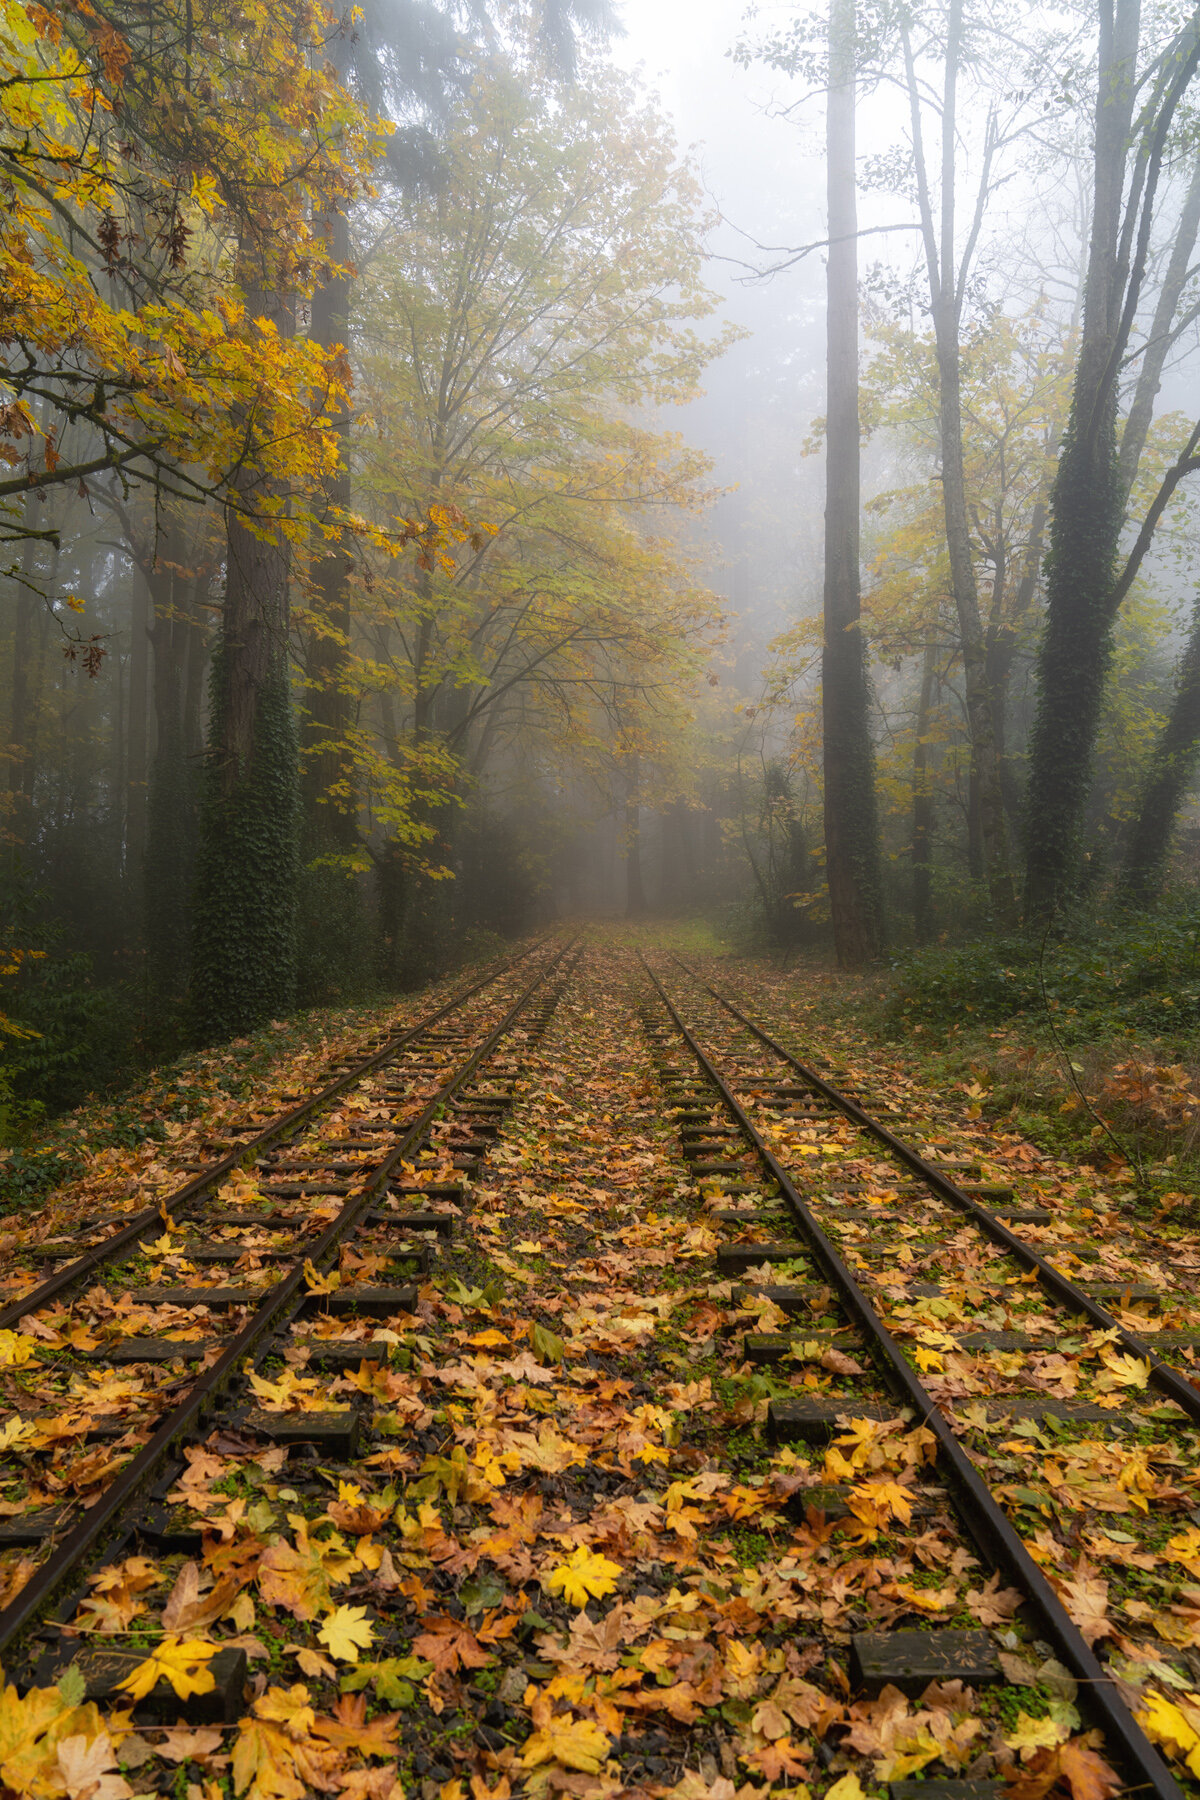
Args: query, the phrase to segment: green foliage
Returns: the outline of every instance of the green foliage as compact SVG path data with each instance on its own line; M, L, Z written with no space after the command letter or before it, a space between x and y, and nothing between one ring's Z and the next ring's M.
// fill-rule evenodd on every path
M0 1038L0 1141L15 1141L49 1112L79 1104L91 1090L109 1087L127 1073L131 1065L132 1015L124 990L95 986L90 956L63 950L66 931L49 913L47 896L19 874L6 882L0 896L0 910L8 933L21 949L20 969L4 992L8 1027Z
M1025 829L1027 860L1027 907L1031 917L1045 919L1070 889L1078 874L1081 826L1089 788L1107 678L1112 658L1114 614L1110 598L1126 500L1118 471L1115 391L1110 387L1095 395L1082 384L1082 363L1052 493L1049 554L1046 563L1046 621L1039 654L1037 707L1030 742L1030 764Z
M1200 1025L1200 911L1182 903L1173 911L1115 920L1073 921L1071 938L1047 941L1043 955L1038 939L1011 937L922 950L897 962L898 981L888 1006L888 1023L897 1028L918 1022L947 1027L967 1014L973 1024L992 1024L1043 1009L1042 983L1056 1030L1065 1042L1081 1042L1100 1034L1173 1033Z
M144 868L147 965L151 989L158 1001L179 996L186 990L190 951L190 890L195 847L196 805L196 780L185 752L178 720L158 748L151 777L147 811L147 839Z
M372 934L360 877L333 856L307 861L300 870L297 901L298 999L301 1005L344 1003L367 996L375 984Z
M209 765L194 900L192 1007L196 1029L203 1039L212 1040L244 1033L287 1012L296 1002L296 897L298 873L297 747L286 675L279 673L264 683L258 694L253 752L248 766L232 787L225 787L222 769ZM218 720L211 741L221 742Z
M76 1178L82 1173L83 1164L63 1151L12 1148L0 1164L0 1217L13 1212L35 1210L48 1193L61 1184ZM4 1113L5 1095L0 1090L0 1141L4 1141L8 1128ZM7 1119L14 1120L14 1115L10 1112Z

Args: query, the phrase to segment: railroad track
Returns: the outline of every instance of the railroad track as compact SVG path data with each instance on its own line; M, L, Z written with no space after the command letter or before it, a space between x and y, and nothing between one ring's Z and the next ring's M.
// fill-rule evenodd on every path
M419 1036L431 1030L543 947L540 942L457 990L444 1003L414 1025L397 1032L385 1032L366 1042L360 1055L340 1058L325 1071L329 1078L274 1119L225 1126L222 1135L208 1137L208 1144L222 1152L196 1167L183 1166L188 1179L131 1216L117 1215L77 1220L73 1227L19 1248L5 1274L4 1291L11 1294L15 1282L18 1292L0 1304L0 1331L11 1327L32 1311L71 1290L93 1270L123 1248L136 1244L160 1223L164 1210L177 1212L198 1207L213 1196L222 1181L249 1162L281 1149L360 1081L374 1073ZM42 1266L55 1265L52 1275L38 1282L32 1265Z
M998 1800L1014 1756L1040 1794L1055 1780L1040 1761L1057 1741L1093 1800L1113 1790L1082 1729L1097 1726L1129 1792L1184 1792L1130 1712L1129 1658L1154 1654L1155 1685L1197 1686L1183 1649L1160 1639L1178 1618L1171 1589L1137 1564L1143 1607L1113 1597L1114 1634L1089 1649L1078 1610L1038 1496L1081 1447L1111 1460L1107 1494L1127 1506L1122 1469L1148 1512L1116 1511L1094 1484L1082 1491L1074 1549L1100 1541L1133 1558L1200 1516L1200 1467L1190 1417L1162 1386L1105 1393L1088 1373L1138 1360L1085 1309L1069 1319L1046 1284L976 1220L1064 1237L1056 1222L1021 1224L964 1169L932 1169L684 969L592 947L509 973L350 1087L291 1139L232 1172L195 1222L169 1209L131 1259L31 1312L0 1346L8 1396L44 1420L4 1420L3 1501L35 1569L4 1616L6 1673L33 1690L82 1672L115 1741L142 1757L139 1791L233 1778L234 1792L359 1791L437 1800L457 1776L476 1795L617 1788L704 1800L783 1773L819 1794L849 1770L901 1800ZM116 1686L162 1646L199 1634L213 1688L192 1694L161 1681L136 1702ZM62 1514L39 1539L31 1515L76 1478L87 1544ZM1054 1357L1084 1370L1074 1402L1046 1392ZM339 1635L357 1615L369 1645L363 1662ZM253 1777L269 1743L282 1789ZM56 1696L30 1691L22 1704L52 1717ZM68 1727L104 1747L78 1711Z
M1124 1655L1157 1663L1176 1658L1174 1686L1195 1684L1186 1651L1170 1643L1174 1574L1187 1552L1168 1547L1198 1495L1154 1475L1185 1461L1200 1469L1200 1391L1171 1357L1200 1346L1200 1312L1191 1293L1112 1274L1115 1250L1067 1240L1049 1209L1013 1207L1011 1192L970 1182L977 1170L939 1167L803 1062L677 958L665 975L641 959L654 993L643 1012L682 1145L718 1231L717 1268L732 1281L749 1323L743 1353L773 1381L767 1424L776 1443L824 1443L850 1419L888 1421L901 1409L933 1434L936 1473L986 1564L1016 1586L1037 1632L1080 1685L1080 1706L1097 1726L1132 1790L1179 1797L1182 1789L1124 1700L1115 1669L1101 1660L1088 1639L1116 1636ZM1087 1589L1053 1566L1040 1496L1019 1479L1022 1458L1037 1452L1065 1475L1075 1462L1104 1469L1110 1510L1124 1480L1142 1487L1139 1510L1120 1511L1122 1531L1106 1532L1104 1481L1080 1485L1080 1533L1092 1552L1138 1570L1139 1594L1153 1595L1153 1567L1162 1552L1161 1598L1135 1598L1119 1625L1086 1618ZM1001 1675L987 1631L950 1632L864 1634L855 1642L860 1676L902 1669L909 1684L958 1676L973 1683ZM871 1368L836 1384L810 1373L831 1348ZM809 1498L819 1514L846 1515L845 1493L815 1486ZM1102 1256L1110 1279L1089 1279L1089 1258ZM1174 1489L1156 1506L1155 1487Z
M407 1031L390 1038L265 1130L249 1131L167 1199L94 1242L49 1246L60 1267L9 1302L0 1315L0 1360L11 1410L0 1428L0 1561L15 1592L0 1612L0 1658L8 1675L25 1684L50 1681L80 1645L68 1624L92 1579L136 1543L160 1551L175 1542L167 1493L218 1414L246 1455L306 1445L313 1456L350 1460L369 1423L364 1408L324 1397L339 1375L386 1362L390 1330L418 1304L416 1281L464 1216L467 1185L511 1106L522 1060L544 1031L560 995L570 944L535 950L488 974ZM245 1652L229 1650L212 1661L214 1684L197 1717L236 1718L246 1671ZM92 1697L108 1697L141 1654L107 1652L82 1663ZM179 1707L169 1691L160 1696L170 1717Z

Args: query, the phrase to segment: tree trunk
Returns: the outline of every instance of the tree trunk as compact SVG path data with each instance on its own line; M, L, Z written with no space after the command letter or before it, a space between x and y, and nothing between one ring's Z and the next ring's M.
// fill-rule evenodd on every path
M357 829L353 761L346 742L350 702L346 689L351 613L349 579L352 561L343 541L328 542L319 532L314 535L313 600L314 626L305 645L307 695L301 737L303 770L301 786L306 846L331 846L348 851L356 847ZM316 291L311 304L311 339L328 351L346 345L349 329L350 280L338 274ZM327 487L327 509L331 522L348 512L351 498L349 454L350 413L343 405L330 420L339 445L338 467ZM326 250L332 263L345 268L350 256L349 219L343 211L333 211L326 222Z
M1031 924L1049 917L1074 884L1079 862L1081 826L1088 794L1112 645L1114 576L1126 497L1116 438L1118 373L1145 271L1142 240L1134 250L1133 218L1122 210L1135 90L1140 17L1138 0L1116 0L1115 13L1101 12L1092 227L1085 291L1082 339L1067 428L1053 489L1046 619L1038 670L1038 703L1031 740L1026 833L1027 856L1026 911ZM1194 14L1164 61L1138 147L1139 218L1149 220L1167 127L1196 68L1200 13Z
M8 814L2 826L14 857L19 861L32 844L35 832L34 798L37 766L37 744L41 694L44 627L49 612L30 585L38 580L42 545L31 535L21 547L22 581L18 587L13 610L13 648L10 699L10 746L7 775L9 795ZM36 501L30 496L23 509L28 528L36 529ZM59 552L56 545L50 552L56 569ZM43 632L34 631L41 612Z
M184 655L184 671L182 714L182 736L184 753L192 763L197 763L204 753L204 696L209 683L211 649L210 634L205 614L199 604L203 577L198 575L187 585L187 596L189 608Z
M186 989L190 959L190 894L195 855L197 783L188 737L188 662L198 662L200 628L192 616L195 579L179 568L184 552L179 529L168 525L158 541L155 559L148 578L153 611L153 699L156 739L149 786L144 885L145 929L149 982L152 994L161 1001L176 1001Z
M986 879L993 908L1005 918L1015 911L992 694L988 686L987 645L981 613L969 521L963 446L960 337L961 310L972 248L965 248L960 268L956 243L957 86L963 35L962 0L952 0L948 10L941 120L940 221L936 228L922 145L919 89L907 33L904 42L923 237L929 283L938 377L939 435L945 531L963 662L967 729L971 752L968 813L968 864L972 877ZM986 161L981 180L981 200L989 179Z
M1154 403L1160 389L1164 366L1172 343L1171 327L1191 269L1191 260L1200 227L1200 158L1196 159L1175 238L1140 368L1134 395L1121 437L1118 465L1120 482L1126 501L1132 489L1152 419Z
M212 671L205 802L202 811L194 908L192 1000L197 1029L206 1040L247 1032L291 1008L295 998L295 905L298 868L297 757L288 672L289 560L286 540L265 541L249 530L236 505L226 507L226 582L220 641ZM247 297L250 316L273 314L279 330L290 329L291 320L276 296L258 292ZM255 495L250 476L243 476L238 489L241 501L253 510Z
M861 628L859 549L860 454L858 349L857 218L855 179L855 0L832 0L829 31L830 81L827 111L827 180L828 202L827 322L828 370L824 581L823 704L824 821L827 876L836 955L842 968L860 967L878 955L883 939L879 836L866 660Z
M133 924L141 908L147 825L147 783L149 754L149 670L151 609L149 588L143 572L135 574L131 613L131 644L125 781L126 789L126 810L124 856L125 886Z
M328 541L319 530L314 535L311 611L314 619L305 641L305 707L301 730L302 871L298 907L299 996L305 1003L340 1001L362 991L370 978L361 880L349 861L359 846L356 768L350 744L351 702L347 687L351 628L350 557L344 541ZM324 282L312 299L310 336L329 351L345 345L349 334L350 279L341 273ZM327 511L331 524L349 512L351 498L349 407L343 406L331 418L339 449L338 466L326 489ZM331 263L345 269L351 255L347 213L335 209L326 219L326 251Z
M1157 739L1140 799L1139 813L1129 836L1119 888L1120 898L1131 906L1144 906L1157 899L1162 889L1176 817L1200 761L1200 605L1198 601L1181 663L1172 707Z
M913 878L913 914L914 934L918 944L928 943L934 936L934 919L932 899L932 847L934 816L934 799L929 775L927 739L935 685L935 648L930 644L925 651L913 757L912 848Z
M6 821L6 834L17 854L29 845L32 834L33 758L31 752L31 722L30 679L32 655L34 614L38 602L34 595L22 588L17 593L13 616L13 656L11 674L11 747L8 771L9 791L9 815ZM24 551L33 549L28 540Z

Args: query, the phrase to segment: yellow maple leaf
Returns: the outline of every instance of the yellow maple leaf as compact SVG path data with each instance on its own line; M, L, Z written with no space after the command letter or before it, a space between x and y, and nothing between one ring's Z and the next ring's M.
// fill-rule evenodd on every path
M10 1449L22 1442L35 1436L37 1427L31 1422L22 1420L14 1413L0 1428L0 1450Z
M1019 1710L1016 1724L1012 1731L1004 1735L1004 1743L1010 1749L1020 1752L1024 1761L1039 1749L1053 1749L1069 1735L1069 1729L1052 1718L1033 1718Z
M944 1361L940 1352L935 1349L925 1346L917 1346L913 1353L914 1359L919 1369L923 1372L944 1372Z
M883 1527L893 1516L906 1524L912 1517L912 1492L893 1480L885 1478L860 1482L853 1487L848 1500L849 1509L865 1524L875 1527Z
M23 1366L35 1359L37 1346L29 1336L9 1330L2 1330L0 1334L0 1366Z
M238 1738L233 1748L232 1767L234 1790L244 1800L303 1800L309 1790L297 1774L294 1757L295 1745L281 1729L257 1718L249 1717L241 1719Z
M310 1258L305 1260L304 1271L306 1285L310 1293L318 1295L333 1293L341 1284L341 1274L335 1271L326 1276L318 1271Z
M848 1773L840 1778L826 1793L823 1800L866 1800L858 1776L854 1773Z
M1177 1704L1152 1691L1145 1696L1143 1708L1135 1715L1151 1740L1163 1746L1175 1760L1184 1762L1192 1774L1200 1778L1200 1733ZM1187 1698L1200 1708L1200 1696L1189 1694Z
M1132 1504L1144 1512L1148 1511L1149 1503L1148 1497L1153 1495L1156 1486L1155 1479L1149 1468L1149 1455L1147 1446L1141 1446L1124 1453L1122 1465L1117 1476L1117 1487L1127 1494Z
M1141 1359L1129 1354L1106 1350L1102 1356L1103 1370L1094 1378L1097 1390L1106 1392L1128 1388L1144 1389L1148 1384L1152 1366L1148 1359Z
M368 1648L374 1641L374 1628L364 1608L341 1605L324 1621L318 1633L320 1640L336 1660L357 1663L360 1649Z
M874 1773L876 1781L882 1784L903 1781L941 1756L944 1747L928 1730L909 1728L898 1736L895 1745L875 1760Z
M852 1419L846 1431L839 1436L826 1452L825 1462L827 1479L838 1481L847 1479L866 1466L883 1429L878 1422L864 1419Z
M283 1728L287 1737L302 1742L310 1734L316 1716L310 1704L309 1690L303 1683L297 1683L286 1689L276 1686L270 1687L254 1704L255 1715Z
M267 1410L317 1410L324 1404L317 1379L298 1376L294 1370L284 1369L276 1383L251 1371L249 1377L252 1388Z
M214 1677L206 1665L216 1653L218 1647L202 1640L181 1641L176 1635L164 1638L147 1659L135 1667L128 1677L118 1685L119 1689L130 1692L135 1701L143 1700L161 1680L167 1681L180 1699L212 1691L215 1685Z
M522 1765L527 1769L551 1762L589 1774L599 1773L607 1756L610 1741L608 1736L595 1722L561 1714L549 1720L543 1728L533 1733L526 1743L522 1756Z
M1166 1548L1170 1560L1186 1568L1194 1575L1200 1575L1200 1532L1195 1525L1188 1525L1182 1532L1173 1536L1167 1541Z
M919 1588L910 1582L896 1582L895 1587L897 1594L906 1600L916 1609L924 1613L935 1614L944 1612L955 1605L958 1597L958 1590L954 1582L937 1589Z
M566 1563L553 1570L542 1582L543 1588L552 1593L561 1592L568 1605L584 1608L589 1597L601 1598L615 1591L616 1579L622 1572L622 1567L600 1554L593 1554L583 1546L578 1546Z

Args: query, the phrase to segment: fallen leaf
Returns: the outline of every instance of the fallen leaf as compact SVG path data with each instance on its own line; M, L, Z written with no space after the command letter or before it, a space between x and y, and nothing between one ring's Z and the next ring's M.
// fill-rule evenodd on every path
M565 1714L552 1717L544 1727L534 1732L525 1744L521 1758L522 1766L531 1769L545 1763L559 1763L566 1767L591 1774L599 1773L607 1756L610 1742L608 1735L594 1722Z
M617 1578L623 1573L621 1565L614 1563L601 1554L594 1554L583 1546L578 1546L569 1559L541 1580L543 1588L552 1593L561 1593L568 1605L580 1608L585 1607L589 1598L601 1598L615 1591Z
M1025 1762L1037 1750L1055 1748L1067 1734L1049 1717L1033 1719L1023 1711L1019 1711L1016 1723L1012 1730L1004 1734L1004 1743L1010 1749L1019 1752Z
M128 1677L117 1685L120 1690L130 1692L135 1700L145 1699L160 1680L166 1681L180 1699L209 1692L215 1687L214 1677L206 1665L216 1653L217 1646L200 1640L182 1641L172 1635L163 1639L147 1659L137 1666Z
M182 1726L168 1728L155 1746L157 1752L171 1762L182 1762L193 1759L200 1760L221 1750L224 1742L224 1735L221 1730L209 1727L191 1728Z
M70 1800L128 1800L134 1791L117 1771L117 1756L108 1732L104 1730L90 1740L83 1734L63 1738L57 1745L56 1767Z
M358 1660L360 1650L369 1648L374 1640L374 1628L364 1608L341 1605L324 1621L317 1634L334 1659L355 1664Z

